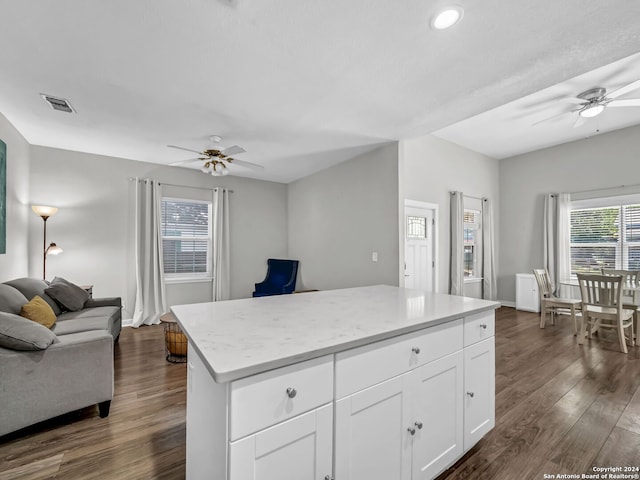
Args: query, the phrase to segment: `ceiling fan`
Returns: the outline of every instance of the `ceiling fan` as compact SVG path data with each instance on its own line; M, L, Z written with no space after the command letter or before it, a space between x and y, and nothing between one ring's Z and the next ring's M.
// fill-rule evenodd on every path
M257 164L233 158L229 155L234 155L246 152L242 147L235 145L226 148L220 145L222 138L214 134L210 138L210 145L202 151L199 151L188 148L172 145L167 145L168 147L187 151L200 155L199 157L171 163L169 165L175 166L198 161L204 162L202 168L202 173L208 173L214 176L223 176L229 174L228 166L233 164L254 170L261 170L265 168Z
M640 107L640 98L624 99L616 99L627 93L640 88L640 80L635 81L608 94L606 88L600 87L594 87L579 94L574 98L572 97L565 99L579 106L567 112L565 112L536 122L532 125L536 125L563 116L578 113L578 117L573 126L575 128L585 123L587 119L595 117L600 114L608 107Z

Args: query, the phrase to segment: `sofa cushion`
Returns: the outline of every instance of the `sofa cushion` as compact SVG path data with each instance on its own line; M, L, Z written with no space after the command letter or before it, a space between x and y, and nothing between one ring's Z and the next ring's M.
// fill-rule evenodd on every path
M93 318L71 319L61 322L56 322L52 330L56 335L63 336L69 334L95 330L102 330L110 333L110 317L91 317Z
M47 328L51 328L56 321L56 316L51 307L39 296L37 295L30 301L21 307L20 316L42 325Z
M27 299L31 299L37 295L44 299L51 307L56 315L59 315L62 311L55 301L45 293L45 289L48 287L48 283L43 280L32 278L21 278L5 282L4 283L13 287L20 291Z
M85 303L90 297L89 293L80 287L60 277L55 277L48 287L44 291L59 304L66 309L70 311L78 311L82 309Z
M97 317L112 317L118 314L120 310L119 307L113 306L100 306L102 307L86 308L80 311L72 312L65 312L58 316L58 322L73 319Z
M0 311L18 315L23 305L28 302L28 299L18 290L10 285L0 284Z
M42 325L17 315L3 312L0 312L0 346L14 350L43 350L56 341L57 337L52 331Z
M52 330L58 335L64 335L83 331L94 330L105 330L113 334L114 328L114 324L118 318L120 311L118 307L108 306L100 307L86 309L76 312L65 312L60 315Z

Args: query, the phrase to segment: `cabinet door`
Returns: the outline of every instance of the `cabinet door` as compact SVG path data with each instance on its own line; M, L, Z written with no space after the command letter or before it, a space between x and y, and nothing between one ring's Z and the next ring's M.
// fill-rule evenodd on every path
M464 399L465 404L464 411L465 426L464 431L464 446L466 451L477 443L483 436L495 426L495 345L494 338L490 338L464 349L465 363L464 381L465 391Z
M414 426L412 472L412 480L425 480L433 478L460 457L463 451L463 352L459 351L416 369L413 373L412 418L410 423Z
M230 461L229 480L320 480L332 475L332 444L333 408L331 404L299 416L257 433L231 443L229 454Z
M410 468L412 442L407 428L409 424L409 393L406 387L411 372L391 379L344 398L336 402L335 469L335 478L342 480L409 480L411 476Z

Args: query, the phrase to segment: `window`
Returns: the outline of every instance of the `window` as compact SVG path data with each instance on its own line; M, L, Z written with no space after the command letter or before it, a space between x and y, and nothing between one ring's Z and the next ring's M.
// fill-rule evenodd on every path
M162 239L164 270L165 277L171 279L194 278L204 278L211 277L211 263L210 259L212 238L211 233L211 203L197 201L167 198L162 199Z
M407 238L419 239L423 239L427 237L426 217L411 216L407 216L407 227L406 234Z
M571 211L570 224L571 276L577 273L598 272L603 268L618 269L640 270L640 204L636 197L635 202L584 208L578 206L584 202L576 202L578 207L574 206ZM612 203L606 199L600 199L601 203ZM598 203L598 199L594 199L588 203Z
M463 262L464 278L476 278L481 277L479 269L478 254L480 251L480 243L481 213L479 210L465 209L463 219L463 247L464 251Z

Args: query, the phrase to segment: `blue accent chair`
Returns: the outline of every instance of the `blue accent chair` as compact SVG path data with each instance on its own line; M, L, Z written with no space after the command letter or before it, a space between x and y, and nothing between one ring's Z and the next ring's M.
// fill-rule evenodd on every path
M252 297L257 297L286 294L291 294L295 289L297 273L299 261L297 260L271 259L267 259L268 268L266 278L261 282L255 284L255 290Z

